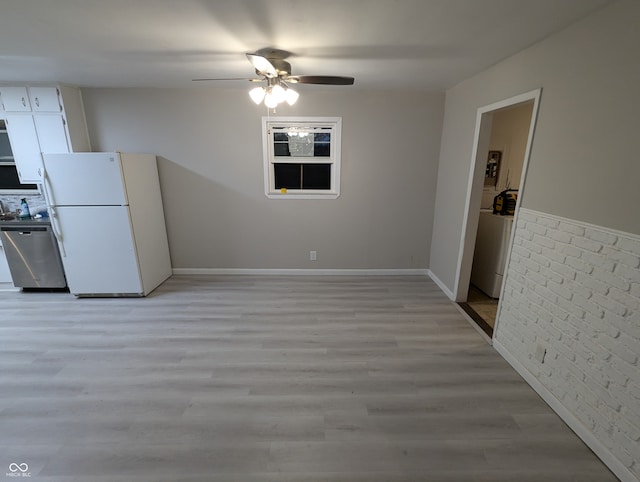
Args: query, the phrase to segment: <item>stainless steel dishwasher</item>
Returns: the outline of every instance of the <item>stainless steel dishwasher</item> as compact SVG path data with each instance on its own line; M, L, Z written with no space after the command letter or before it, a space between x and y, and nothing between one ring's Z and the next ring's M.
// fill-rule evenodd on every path
M49 224L25 221L14 222L0 225L0 235L14 285L23 288L63 288L67 286L63 268L56 240Z

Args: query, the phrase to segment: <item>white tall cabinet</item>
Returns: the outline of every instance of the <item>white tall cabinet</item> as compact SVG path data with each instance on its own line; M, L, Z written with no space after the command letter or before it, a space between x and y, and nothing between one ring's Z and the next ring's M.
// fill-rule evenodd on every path
M34 183L38 184L43 182L42 153L62 153L90 151L90 145L80 90L75 87L60 85L0 85L0 102L3 110L2 115L6 121L7 131L12 148L19 177L22 183Z

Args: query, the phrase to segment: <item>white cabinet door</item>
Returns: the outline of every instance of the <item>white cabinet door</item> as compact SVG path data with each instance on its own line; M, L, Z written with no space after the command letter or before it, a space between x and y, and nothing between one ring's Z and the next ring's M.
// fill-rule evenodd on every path
M26 87L0 87L0 97L5 111L10 112L31 112L31 107Z
M33 111L42 112L53 112L58 113L63 111L58 89L55 87L29 87L29 94Z
M69 149L64 121L62 115L33 115L41 153L68 153Z
M20 180L23 183L42 183L42 160L37 133L32 115L6 115L6 126Z

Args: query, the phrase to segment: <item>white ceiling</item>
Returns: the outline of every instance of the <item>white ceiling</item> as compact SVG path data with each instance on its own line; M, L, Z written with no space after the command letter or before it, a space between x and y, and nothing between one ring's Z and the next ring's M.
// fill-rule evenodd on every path
M57 81L86 86L124 87L139 86L196 86L190 79L201 77L250 77L254 73L244 54L267 46L290 51L293 74L347 75L356 77L356 88L442 89L449 87L565 27L612 0L49 0L0 0L0 81ZM221 81L206 86L247 86L243 81Z

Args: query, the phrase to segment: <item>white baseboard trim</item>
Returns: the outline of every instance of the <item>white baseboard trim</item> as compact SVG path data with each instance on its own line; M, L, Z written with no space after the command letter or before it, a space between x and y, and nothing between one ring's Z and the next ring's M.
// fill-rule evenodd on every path
M498 352L524 379L552 409L602 461L622 482L638 482L640 479L636 478L623 463L612 454L607 447L602 444L560 401L498 341L494 339L493 346Z
M318 275L331 276L428 276L428 270L424 269L253 269L231 268L175 268L172 270L174 275L256 275L277 276L284 275L288 276L293 275L309 275L314 276Z
M430 269L426 269L427 274L449 298L450 300L455 301L455 297L453 293Z

